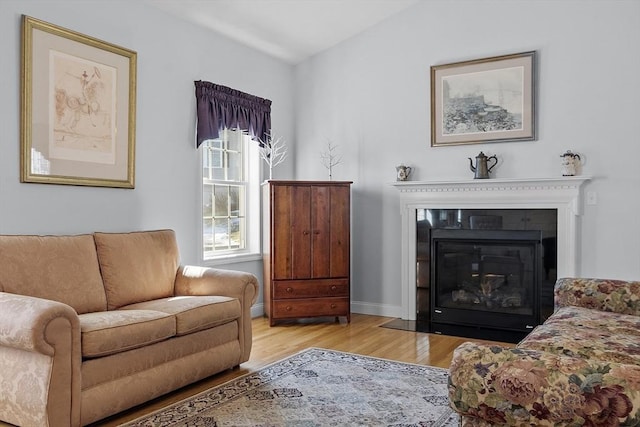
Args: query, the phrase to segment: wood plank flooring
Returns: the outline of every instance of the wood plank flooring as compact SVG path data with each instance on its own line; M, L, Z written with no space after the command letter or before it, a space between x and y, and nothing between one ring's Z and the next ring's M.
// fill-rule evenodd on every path
M310 347L318 347L400 361L448 368L451 361L453 350L465 341L480 341L462 338L379 327L393 318L358 314L352 314L349 324L342 317L338 323L332 318L328 318L283 322L271 328L267 319L262 317L253 319L253 346L250 360L242 364L238 369L226 371L214 376L107 419L93 425L107 427L116 426L178 401L239 376L259 369L264 366ZM500 343L505 346L513 346L513 344Z

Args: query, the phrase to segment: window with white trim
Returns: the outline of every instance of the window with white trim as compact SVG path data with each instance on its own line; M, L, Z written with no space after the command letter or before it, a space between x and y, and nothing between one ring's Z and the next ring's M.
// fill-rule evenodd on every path
M259 254L259 175L260 167L257 141L251 141L247 134L239 130L224 129L217 139L207 140L201 145L202 169L202 260L211 260Z

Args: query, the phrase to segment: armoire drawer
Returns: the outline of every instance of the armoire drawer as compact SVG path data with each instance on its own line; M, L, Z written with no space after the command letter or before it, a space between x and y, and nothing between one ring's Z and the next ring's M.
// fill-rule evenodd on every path
M302 280L273 281L273 299L306 298L329 297L349 297L349 280L345 278L343 279L324 279Z
M324 316L346 316L350 311L350 307L349 298L316 298L304 300L281 300L272 302L273 306L272 316L275 318L298 318Z

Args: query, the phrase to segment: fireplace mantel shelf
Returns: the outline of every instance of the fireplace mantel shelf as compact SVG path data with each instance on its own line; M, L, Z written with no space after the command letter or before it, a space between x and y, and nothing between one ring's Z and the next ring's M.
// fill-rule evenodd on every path
M420 192L443 191L483 191L495 189L495 190L541 189L566 188L577 188L592 178L585 176L565 176L561 177L533 178L500 178L461 180L429 181L399 181L392 184L401 192Z
M429 208L442 209L557 209L558 275L566 277L578 274L580 269L578 259L579 218L582 213L582 186L592 178L585 176L567 177L525 178L501 178L437 181L399 181L392 184L400 193L401 228L402 288L402 319L415 320L416 246L416 210Z

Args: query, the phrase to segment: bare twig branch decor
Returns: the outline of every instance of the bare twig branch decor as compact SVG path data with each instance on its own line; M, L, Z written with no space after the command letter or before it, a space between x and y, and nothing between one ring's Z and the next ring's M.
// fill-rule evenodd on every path
M332 173L333 167L341 163L342 159L342 156L338 156L336 149L337 147L333 144L331 140L327 140L327 145L326 150L321 153L321 159L324 166L328 169L329 173L329 180L333 179L332 178Z
M287 147L283 137L279 136L274 138L274 133L269 133L266 141L260 140L261 145L259 150L261 158L265 161L269 168L269 179L272 179L272 172L273 168L283 162L287 156Z

